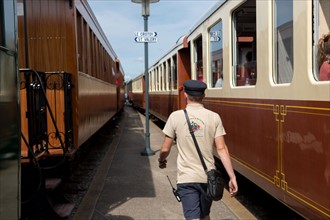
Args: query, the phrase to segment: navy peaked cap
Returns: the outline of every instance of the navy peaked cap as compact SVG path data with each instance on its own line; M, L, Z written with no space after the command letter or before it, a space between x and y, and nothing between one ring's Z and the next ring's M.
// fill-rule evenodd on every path
M184 91L189 95L194 96L198 96L203 95L205 90L207 87L207 86L204 82L197 80L186 80L184 83Z

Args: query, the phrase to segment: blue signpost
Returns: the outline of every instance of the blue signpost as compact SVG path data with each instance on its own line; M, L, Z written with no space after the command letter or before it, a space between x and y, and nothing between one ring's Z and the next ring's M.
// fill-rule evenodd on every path
M145 87L146 93L145 91L146 105L146 113L145 111L146 121L145 143L145 147L144 149L141 153L142 156L146 156L155 155L155 152L151 149L150 144L149 120L149 84L148 63L148 43L151 42L157 42L157 37L156 39L157 33L155 32L148 32L148 17L150 14L150 3L155 3L160 1L158 0L131 0L132 2L142 4L142 15L144 18L144 32L137 32L135 33L136 37L135 36L135 41L139 43L144 43L145 65Z

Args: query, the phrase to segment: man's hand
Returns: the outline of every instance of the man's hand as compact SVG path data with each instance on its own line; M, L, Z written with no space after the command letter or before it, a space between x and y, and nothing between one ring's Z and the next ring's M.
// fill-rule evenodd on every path
M159 168L163 169L166 168L167 159L166 161L166 159L161 161L159 157L158 161L159 163Z

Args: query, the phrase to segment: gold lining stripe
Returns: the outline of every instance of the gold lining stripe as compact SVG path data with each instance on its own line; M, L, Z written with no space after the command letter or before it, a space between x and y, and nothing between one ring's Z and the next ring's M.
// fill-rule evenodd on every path
M244 102L230 101L214 100L206 99L202 102L218 103L223 103L234 104L249 105L263 106L272 107L275 105L273 104L264 104L258 103L248 102Z
M205 99L204 102L207 103L215 103L219 104L221 103L225 106L232 106L242 108L249 108L265 110L272 110L275 116L275 120L277 128L277 160L277 168L273 177L270 176L240 159L232 155L232 159L246 169L284 191L302 203L315 210L321 213L327 217L330 217L330 210L295 190L289 187L289 183L286 181L285 174L283 171L283 136L281 135L283 132L283 128L285 124L285 117L290 113L324 116L326 117L330 116L330 108L324 108L304 106L299 106L276 104L265 104L250 102L224 101L220 100ZM309 112L307 110L322 111L322 113L317 113ZM306 110L304 111L298 111L300 110Z
M293 111L289 110L286 112L301 114L315 115L324 116L330 116L330 114L329 114L323 113L325 114L319 113L314 113L302 111Z
M261 177L266 180L275 185L275 181L272 177L250 165L249 165L243 161L241 160L240 160L234 156L231 156L233 160L234 160L238 163L240 164L247 169Z
M322 108L316 107L302 106L296 106L286 105L287 108L290 108L303 109L317 110L324 111L330 111L330 108Z
M310 201L306 203L310 204L308 205L315 206L315 204L318 205L318 203L302 194L289 187L288 186L288 191L287 192L291 194L293 195L299 195L300 197L298 197L298 198L302 197L300 198L304 198L305 200L301 200L301 201L305 201L306 200L308 201ZM318 206L320 207L329 212L330 212L330 210L327 208L321 205ZM291 190L290 192L289 190L290 188ZM291 193L296 193L294 194ZM313 204L311 204L312 202Z
M313 208L323 214L328 217L330 217L330 214L329 209L325 208L325 209L327 212L324 211L314 205L302 198L297 195L299 195L301 194L295 195L297 194L295 194L290 191L285 191L293 197L305 204L312 208ZM316 204L323 208L325 207L322 206L317 203L314 204Z

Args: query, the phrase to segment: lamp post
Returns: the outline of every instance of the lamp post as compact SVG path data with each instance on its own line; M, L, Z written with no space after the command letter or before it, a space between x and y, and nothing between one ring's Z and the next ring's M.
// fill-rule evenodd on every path
M141 153L142 156L147 156L154 155L155 153L150 147L150 142L149 121L149 84L148 63L148 42L144 42L144 53L145 59L144 57L145 65L145 87L146 93L145 91L146 107L146 121L145 146L144 150ZM134 3L142 4L142 15L144 18L144 31L148 33L148 17L150 14L150 3L155 3L160 1L158 0L130 0Z

